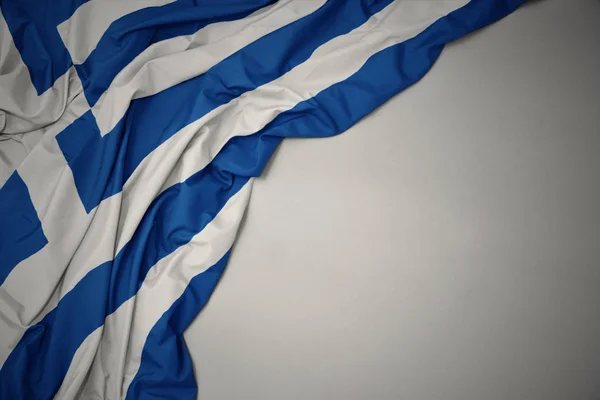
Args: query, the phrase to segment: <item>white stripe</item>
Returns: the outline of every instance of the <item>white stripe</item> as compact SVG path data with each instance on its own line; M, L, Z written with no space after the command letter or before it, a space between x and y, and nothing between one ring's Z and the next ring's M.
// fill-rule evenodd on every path
M62 119L54 124L17 170L29 188L32 202L39 216L49 243L35 255L19 263L10 273L0 288L0 329L3 333L0 337L0 367L4 363L10 351L18 342L27 328L38 322L57 305L59 300L67 293L93 268L112 259L130 239L150 203L165 188L164 184L171 171L167 168L176 166L177 156L173 153L155 174L150 174L142 169L133 174L123 191L105 200L89 214L85 212L75 188L73 177L55 138L66 126L90 108L82 94L69 106ZM260 32L267 34L291 22L290 14L269 13L260 23ZM302 6L292 3L286 3L295 13L296 20L311 13L320 2L305 1ZM235 37L244 38L248 29L253 32L255 28L242 29L235 24L227 36L234 38L225 43L235 46L243 46L245 42ZM204 57L214 63L218 63L225 54L212 58L210 51L215 50L208 45L206 54L201 46L196 55L200 60ZM168 67L173 70L178 70L180 61L176 60ZM227 50L227 54L235 52L240 47L233 47ZM129 199L125 210L122 198ZM209 32L217 24L205 27ZM206 64L200 64L200 74ZM30 287L37 287L31 292Z
M126 112L132 99L150 96L203 73L216 64L259 38L319 9L327 0L305 0L301 1L281 0L273 5L259 10L253 14L241 20L211 24L192 35L176 37L153 44L137 57L115 77L109 88L102 95L92 109L102 135L109 133Z
M334 83L342 81L357 71L369 57L382 49L403 41L415 36L440 17L467 3L463 0L455 1L441 0L436 2L406 1L396 1L359 28L346 35L337 38L325 44L314 53L309 60L282 77L240 97L208 114L185 128L164 143L146 158L126 183L122 195L115 195L101 204L95 220L90 226L76 252L61 282L60 294L48 300L46 309L38 315L38 319L56 305L55 301L70 290L83 275L99 264L110 259L131 237L149 204L164 188L184 180L209 163L227 141L233 136L251 134L262 128L278 114L311 97ZM10 322L14 325L18 325L15 321L23 322L22 315L31 315L30 308L39 308L40 300L38 295L37 302L23 309L4 301L0 305L0 309L9 308ZM21 338L8 335L8 339L0 338L0 348ZM21 293L13 293L22 299L20 305L29 304L29 297ZM112 228L116 220L118 224L117 233ZM70 215L67 207L61 215Z
M2 14L0 11L0 89L0 133L13 133L28 132L41 128L58 120L68 104L77 95L82 92L82 85L74 69L71 68L54 82L53 86L39 96L31 81L29 71L24 63L18 50L15 46L10 31Z
M143 175L160 173L161 168L173 172L165 187L174 182L183 180L214 155L227 140L235 135L249 134L264 126L283 110L291 108L300 101L307 99L334 83L345 79L358 70L371 55L385 48L410 38L419 33L437 19L460 6L465 4L467 0L460 2L453 2L454 8L444 7L436 8L437 13L431 14L431 7L427 7L428 14L418 13L426 10L414 3L395 3L370 19L366 24L347 35L335 39L319 48L310 59L279 79L241 97L218 109L198 122L187 127L145 159L145 164L138 169L134 182L144 181ZM131 301L132 305L123 306L105 320L105 332L112 332L100 341L101 352L97 352L97 339L93 337L81 346L78 352L96 354L91 377L85 385L89 395L105 395L106 388L111 391L108 396L112 396L124 371L124 381L121 393L124 396L139 367L143 345L152 326L150 315L154 315L155 323L163 312L168 309L176 297L164 296L181 285L176 281L171 281L172 288L152 289L157 285L149 276L143 284L149 292L139 293ZM409 15L413 23L415 18L419 23L410 25L410 29L399 28L405 15ZM122 205L125 213L136 202L124 197ZM134 228L126 224L119 224L123 232ZM178 160L174 170L172 163L174 159ZM183 160L178 157L185 150ZM157 309L161 312L152 314ZM170 164L163 168L164 163Z
M103 329L99 328L85 340L78 350L60 389L55 397L57 399L73 399L79 394L81 398L116 399L125 396L128 388L139 367L142 351L149 332L160 318L183 293L192 278L205 271L220 260L232 246L239 225L249 200L252 184L251 179L239 192L232 196L223 208L211 222L186 245L179 248L152 267L138 293L119 307L117 311L106 318ZM85 375L80 371L90 371L84 387L80 390Z
M83 400L108 400L107 398L98 396L96 397L83 397L80 392L84 383L88 377L89 372L96 355L95 351L83 351L81 346L74 355L66 375L57 393L54 397L55 400L80 399ZM85 348L99 348L103 336L104 326L100 326L84 340Z
M174 2L176 0L92 0L80 6L70 18L56 27L59 34L70 54L74 64L82 64L96 47L101 38L110 25L119 18L144 8L160 6Z

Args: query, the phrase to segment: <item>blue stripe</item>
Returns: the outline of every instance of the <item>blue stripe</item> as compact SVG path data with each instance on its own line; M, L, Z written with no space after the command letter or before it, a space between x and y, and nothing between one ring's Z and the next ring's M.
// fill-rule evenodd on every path
M120 191L124 183L143 159L147 155L182 128L216 108L243 94L277 78L308 59L315 49L324 43L361 25L373 14L384 8L391 0L365 0L359 1L331 0L316 12L263 37L221 62L202 75L173 87L153 96L133 101L126 115L111 132L102 137L93 129L84 130L68 128L56 137L72 170L76 186L83 203L88 212L106 198ZM95 123L92 113L80 117L88 123Z
M77 71L82 83L87 101L91 107L96 103L102 94L110 85L118 73L136 57L152 44L175 36L192 34L207 25L215 22L228 21L244 18L258 9L271 4L275 0L232 1L208 2L204 0L200 2L192 0L180 0L163 6L146 8L124 16L112 23L84 63L76 66ZM113 56L118 53L118 57Z
M285 137L324 137L341 133L394 95L416 82L427 73L442 51L444 44L501 18L512 11L525 0L504 1L502 5L492 0L474 0L466 6L439 20L415 38L391 47L376 54L355 74L346 80L330 87L311 99L299 104L293 109L280 115L261 131L251 136L234 138L223 149L229 156L215 161L221 170L244 176L259 176L280 141ZM139 370L130 387L127 399L151 398L172 399L186 398L194 399L195 392L191 386L194 375L188 352L180 335L193 319L197 291L205 298L211 293L192 288L192 282L189 290L155 326L146 341ZM185 392L178 391L180 385L186 388ZM202 309L203 303L196 310Z
M140 367L128 390L126 399L158 399L197 400L197 387L192 362L183 337L184 331L206 304L223 273L229 256L229 251L222 259L209 269L193 278L183 294L158 321L149 333L142 355Z
M0 285L4 282L8 275L17 264L43 248L48 242L44 234L41 223L31 200L28 189L18 173L14 172L0 189Z
M56 26L70 18L77 8L89 0L0 0L0 7L16 47L20 53L23 61L29 71L31 80L38 94L41 94L53 85L55 81L67 71L72 64L70 55L63 43Z
M43 318L41 322L29 328L8 358L0 371L0 399L50 399L57 391L67 371L76 350L86 337L104 323L104 319L138 291L150 268L160 260L188 242L209 223L231 197L247 183L249 178L234 176L210 165L182 183L172 186L155 199L144 216L133 237L119 253L114 261L107 262L97 267L85 276L59 303L57 307Z

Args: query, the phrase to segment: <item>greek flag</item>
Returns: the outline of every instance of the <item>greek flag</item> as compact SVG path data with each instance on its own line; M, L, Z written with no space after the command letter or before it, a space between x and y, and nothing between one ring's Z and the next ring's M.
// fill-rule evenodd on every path
M228 256L250 197L254 177L258 177L279 143L286 137L321 137L337 135L426 74L440 55L445 44L507 16L526 0L0 0L0 150L0 242L0 399L195 399L198 393L192 365L182 333L208 301L225 268ZM20 140L32 144L24 151L13 146Z

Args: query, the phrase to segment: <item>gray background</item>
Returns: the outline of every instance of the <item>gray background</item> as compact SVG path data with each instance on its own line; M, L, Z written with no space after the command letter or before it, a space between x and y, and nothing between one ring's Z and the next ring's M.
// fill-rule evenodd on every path
M401 399L405 400L536 399L600 399L600 15L600 3L595 0L545 0L532 2L497 24L448 47L428 76L342 135L331 139L285 141L263 178L257 180L246 219L226 273L208 305L186 334L198 377L201 400L260 399Z

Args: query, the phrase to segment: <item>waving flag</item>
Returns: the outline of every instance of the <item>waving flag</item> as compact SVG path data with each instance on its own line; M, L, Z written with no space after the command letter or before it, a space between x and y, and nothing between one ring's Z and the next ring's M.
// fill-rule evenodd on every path
M192 365L181 334L207 302L223 272L241 220L250 197L253 177L258 177L280 141L287 137L321 137L339 134L394 95L420 79L431 68L445 44L501 18L517 8L523 0L0 0L0 132L7 136L32 131L42 138L0 186L0 399L196 399L197 391Z

